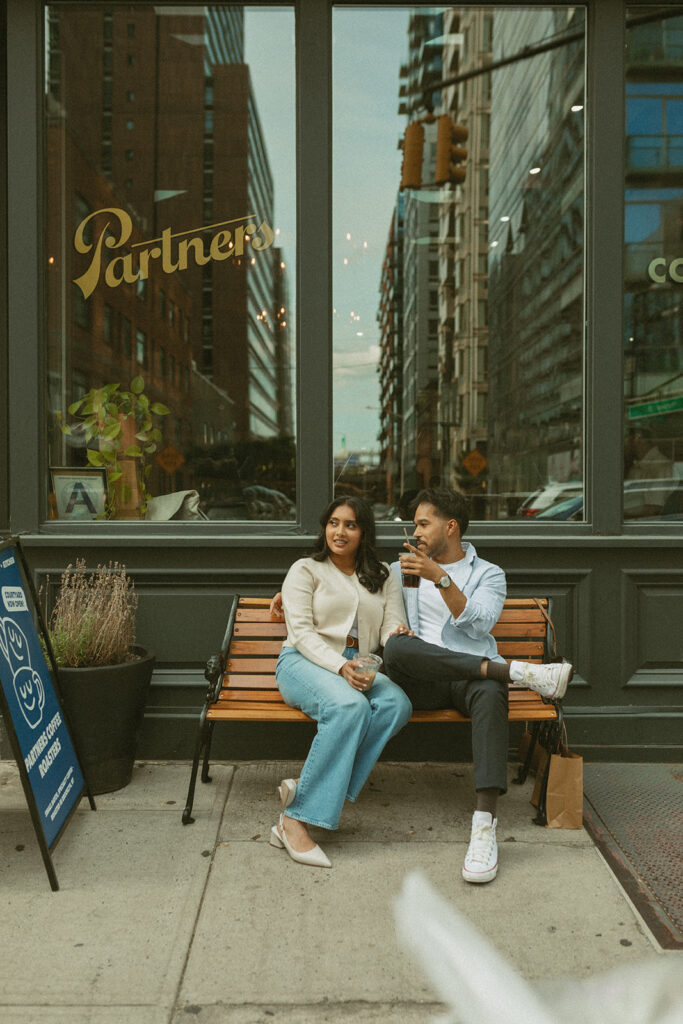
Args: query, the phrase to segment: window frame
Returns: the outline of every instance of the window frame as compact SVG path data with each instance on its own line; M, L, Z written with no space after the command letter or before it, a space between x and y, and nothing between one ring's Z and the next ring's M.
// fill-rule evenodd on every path
M469 534L521 548L606 537L681 536L680 525L623 523L623 288L624 193L612 184L625 178L625 34L628 9L666 6L657 0L586 0L586 67L585 220L584 478L586 523L473 522ZM7 238L6 320L0 339L7 362L8 397L5 469L7 523L11 528L69 542L100 544L106 538L144 545L158 535L168 539L169 524L102 522L83 525L48 520L45 483L47 467L43 428L47 385L42 347L45 329L43 170L44 148L42 93L45 0L5 0L7 43L6 207L2 232ZM347 0L295 0L296 79L297 241L296 299L297 521L173 523L173 545L199 536L211 543L239 544L256 538L293 546L317 532L319 514L332 495L332 281L330 247L332 223L332 8L347 6ZM379 542L393 544L402 536L400 523L378 523ZM393 0L372 0L372 6L418 6ZM281 0L253 0L249 6L284 6ZM312 394L330 396L326 407L305 399ZM520 0L499 0L488 7L520 6ZM524 0L523 6L548 6L548 0ZM554 0L553 6L577 6L564 0Z

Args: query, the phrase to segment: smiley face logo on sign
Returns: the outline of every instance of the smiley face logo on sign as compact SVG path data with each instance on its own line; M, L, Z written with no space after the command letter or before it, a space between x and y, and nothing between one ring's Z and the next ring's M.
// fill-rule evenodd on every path
M12 671L15 694L24 718L31 729L36 729L42 720L45 697L43 683L37 671L30 665L30 655L28 642L23 632L11 618L0 619L0 649Z

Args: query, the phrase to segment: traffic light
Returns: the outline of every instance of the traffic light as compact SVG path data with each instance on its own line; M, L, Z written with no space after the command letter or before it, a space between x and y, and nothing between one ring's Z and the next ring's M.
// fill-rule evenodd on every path
M400 190L407 188L420 188L422 181L422 166L424 142L424 127L418 122L413 122L406 127L404 138L402 142L403 157L402 164Z
M449 116L445 114L438 117L434 184L441 185L450 183L462 184L466 176L466 168L460 165L467 157L467 150L459 144L466 141L468 137L468 130L465 126L455 124Z

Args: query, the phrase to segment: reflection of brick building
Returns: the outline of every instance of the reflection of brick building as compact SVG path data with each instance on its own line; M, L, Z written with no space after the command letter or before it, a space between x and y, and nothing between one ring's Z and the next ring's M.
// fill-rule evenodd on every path
M93 168L57 109L48 117L47 144L53 194L64 195L64 204L47 204L48 271L47 280L48 339L47 354L50 409L64 412L72 402L93 387L119 382L124 389L137 374L145 379L145 391L151 401L163 401L174 414L162 423L164 442L182 448L190 442L192 414L191 374L192 354L187 331L192 317L192 301L181 276L165 276L158 265L151 262L148 279L111 287L98 286L87 299L74 281L91 265L95 244L109 221L111 233L118 223L115 214L102 214L92 219L84 237L94 246L89 254L78 254L71 243L75 227L96 210L125 209L125 202ZM70 450L70 443L55 426L49 433L49 461L54 464L70 464L85 461L85 454ZM155 492L169 489L170 482L156 465L150 483ZM145 239L138 227L134 226L127 252ZM123 250L107 254L105 248L101 275L112 258L123 255ZM174 486L182 486L182 476L176 476Z
M187 268L173 273L151 258L146 285L99 286L87 303L80 300L69 284L82 268L71 264L73 228L91 211L107 207L124 209L135 223L130 245L138 256L142 241L158 240L166 229L177 239L193 236L207 248L217 228L202 229L254 214L254 222L272 224L272 180L243 53L243 11L236 8L149 7L51 8L48 69L50 111L48 185L51 195L64 196L64 209L49 207L51 249L63 248L50 283L50 389L53 408L62 407L69 391L78 393L103 380L126 378L130 370L143 373L151 395L164 401L174 414L164 422L164 441L186 450L200 433L201 410L193 409L192 365L232 400L229 422L215 427L219 435L245 439L282 434L280 409L292 405L277 396L280 355L274 314L282 303L275 290L284 270L275 266L272 248L258 253L247 244L242 259L188 258ZM180 472L166 485L190 485Z

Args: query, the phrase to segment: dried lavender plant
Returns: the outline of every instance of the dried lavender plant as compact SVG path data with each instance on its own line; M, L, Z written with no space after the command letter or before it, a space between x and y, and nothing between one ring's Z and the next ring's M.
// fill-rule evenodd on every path
M95 571L88 573L84 559L79 559L74 567L70 564L63 573L54 609L50 617L49 631L57 665L71 667L119 664L131 659L130 649L135 643L135 616L137 601L132 580L126 575L125 566L111 561L108 566L99 565Z

